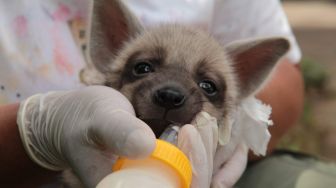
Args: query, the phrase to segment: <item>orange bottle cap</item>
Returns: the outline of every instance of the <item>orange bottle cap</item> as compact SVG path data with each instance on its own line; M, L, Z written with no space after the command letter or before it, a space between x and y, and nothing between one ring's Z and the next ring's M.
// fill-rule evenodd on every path
M182 183L182 188L189 188L191 183L192 175L192 169L189 161L185 154L175 146L165 141L157 139L155 151L154 149L153 153L149 156L151 157L161 161L175 170L179 176ZM116 162L113 167L113 171L116 171L122 169L125 163L129 159L122 157L121 156Z

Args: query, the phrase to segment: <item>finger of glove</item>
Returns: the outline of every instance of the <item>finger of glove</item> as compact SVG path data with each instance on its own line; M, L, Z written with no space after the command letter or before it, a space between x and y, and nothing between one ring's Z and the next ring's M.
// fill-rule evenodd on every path
M178 146L186 155L190 161L191 163L193 176L192 177L191 188L200 188L209 187L210 183L209 184L210 180L208 178L209 171L208 166L207 154L201 137L199 133L195 127L192 125L188 124L184 126L183 126L179 132L178 139Z
M106 153L94 148L82 145L79 143L75 144L72 144L70 147L73 152L69 155L72 156L68 159L69 165L82 184L86 187L95 187L104 177L112 172L112 167L114 162L117 157L109 153ZM72 177L69 182L69 180L66 181L70 184L74 181Z
M156 139L154 134L147 124L142 121L131 114L125 111L121 110L115 110L106 114L96 117L89 129L88 133L89 139L93 140L96 144L104 146L107 149L118 155L123 156L130 158L140 158L148 156L154 149L156 144Z
M215 118L211 116L207 113L206 112L202 112L196 116L196 118L193 123L199 132L205 147L209 153L211 153L213 157L215 153L217 148L218 140L218 126L216 118Z
M246 167L247 161L247 157L248 149L245 144L239 144L236 149L232 156L222 167L214 176L211 187L214 188L223 188L232 187L238 180L240 178Z
M231 158L237 147L237 143L235 143L235 140L231 140L228 144L224 145L223 146L219 145L216 151L214 158L213 169L213 173L215 174L220 170L224 163L228 161Z
M134 111L133 107L127 98L122 94L118 91L112 88L104 86L100 86L96 85L98 86L91 86L83 88L74 92L72 96L73 100L78 100L86 102L85 105L89 102L91 102L99 111L99 109L110 110L118 109L126 111L134 115ZM90 109L96 109L91 107L90 107Z
M208 164L209 172L213 172L213 166L214 156L217 148L218 138L218 127L216 119L208 114L204 112L201 112L201 113L197 115L195 120L194 121L196 127L202 139L207 155ZM212 177L212 173L208 173L208 178L210 181Z

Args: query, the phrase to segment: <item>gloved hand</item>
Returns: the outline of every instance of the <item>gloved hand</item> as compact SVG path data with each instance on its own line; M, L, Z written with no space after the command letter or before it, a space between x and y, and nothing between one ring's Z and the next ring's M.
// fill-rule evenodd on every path
M223 157L222 153L225 146L220 146L217 150L214 163L221 163L219 170L214 171L213 177L211 185L212 188L229 188L234 186L234 185L239 179L243 173L246 168L248 157L248 148L245 143L240 143L234 148L234 152L230 158L228 160Z
M204 112L197 115L192 125L186 125L181 128L178 137L178 146L188 157L191 163L193 171L193 176L191 186L191 188L206 188L210 187L215 188L228 188L233 186L238 180L245 169L247 161L247 155L248 149L246 145L242 143L238 144L233 144L221 146L217 146L218 140L218 127L216 119Z
M155 137L151 129L143 122L134 116L134 111L131 105L126 98L114 89L102 86L91 86L82 89L64 92L54 92L32 96L25 101L21 103L19 113L17 118L21 137L27 152L34 161L45 168L53 170L61 170L71 167L86 187L95 187L98 182L105 176L111 172L114 154L131 158L138 158L147 156L155 149Z
M197 115L195 119L192 123L193 125L188 124L183 126L179 132L178 137L178 146L187 156L191 163L193 176L192 177L191 188L209 188L212 179L214 156L216 151L218 140L218 127L216 119L212 117L205 112L202 112Z

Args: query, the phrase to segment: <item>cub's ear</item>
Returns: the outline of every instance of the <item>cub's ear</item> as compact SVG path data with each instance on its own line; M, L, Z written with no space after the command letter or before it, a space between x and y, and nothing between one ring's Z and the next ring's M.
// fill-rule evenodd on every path
M231 44L226 47L227 52L231 58L233 62L233 68L237 76L238 80L238 87L240 88L239 97L241 99L253 94L258 90L265 81L275 66L279 59L285 55L289 49L290 45L287 39L283 38L268 38L262 39L236 42Z
M103 74L109 71L109 65L118 51L122 48L123 44L143 30L143 28L137 19L130 12L120 0L93 0L91 4L92 9L91 16L88 33L89 40L87 57L96 69Z

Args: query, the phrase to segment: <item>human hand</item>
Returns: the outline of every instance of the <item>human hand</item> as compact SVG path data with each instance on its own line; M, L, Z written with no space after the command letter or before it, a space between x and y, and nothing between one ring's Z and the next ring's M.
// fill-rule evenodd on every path
M187 156L191 163L193 176L192 177L191 188L204 188L209 187L212 179L213 168L213 164L214 156L216 151L218 140L218 128L216 119L212 117L208 114L204 112L200 112L202 113L198 114L192 124L194 125L188 124L182 127L179 132L178 139L178 146Z
M213 177L211 185L212 188L229 188L234 186L234 185L239 179L243 173L246 167L247 163L248 154L248 150L247 146L243 143L239 143L234 149L234 153L227 160L224 156L224 147L220 146L217 150L214 163L217 164L215 163L221 164L218 168L214 167Z
M137 158L144 157L150 154L155 147L155 136L151 129L143 122L134 116L134 111L131 105L126 98L114 89L101 86L91 86L82 89L64 92L54 92L32 96L20 104L20 109L17 119L22 140L28 154L35 162L44 167L51 170L62 170L70 167L78 176L84 185L88 187L95 187L98 182L105 176L111 172L111 168L113 164L113 156L118 155L130 158Z
M248 148L244 143L239 144L217 145L218 141L218 127L216 119L204 112L199 113L197 116L192 125L185 125L180 131L178 137L178 146L188 157L191 163L193 171L193 176L191 186L191 188L204 188L208 187L217 188L225 188L233 186L239 178L245 169L247 161L247 154Z

